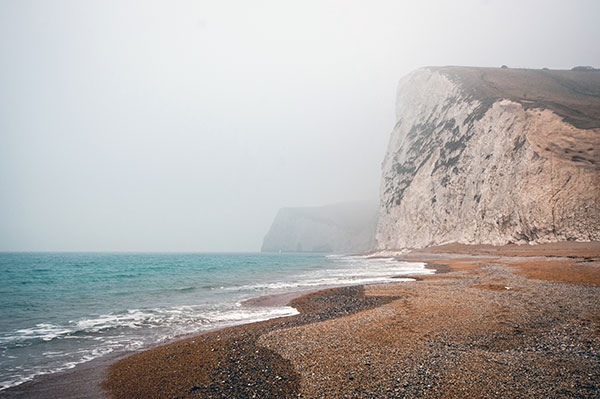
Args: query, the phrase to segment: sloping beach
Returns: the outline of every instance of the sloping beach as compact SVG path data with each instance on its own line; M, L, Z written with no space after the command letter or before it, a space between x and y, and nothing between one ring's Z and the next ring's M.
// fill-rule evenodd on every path
M509 246L501 247L453 245L414 252L403 256L404 260L428 261L438 272L434 275L420 277L418 281L326 290L295 299L290 303L300 311L300 315L230 328L163 346L128 357L112 365L103 386L112 398L259 397L354 397L598 397L600 376L600 245L596 243L563 243L535 246Z
M110 364L105 360L70 372L50 376L3 391L0 396L8 398L92 397L127 398L262 398L273 397L336 398L427 397L431 398L494 397L600 397L600 243L568 243L532 246L478 246L450 245L415 251L399 256L401 260L427 262L436 274L417 276L415 281L327 289L302 296L292 293L260 299L251 306L279 305L288 302L300 311L299 315L223 329L140 352Z

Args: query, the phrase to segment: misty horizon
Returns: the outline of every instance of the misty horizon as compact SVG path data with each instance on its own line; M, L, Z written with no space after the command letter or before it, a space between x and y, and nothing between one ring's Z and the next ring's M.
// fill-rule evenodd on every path
M0 251L219 252L257 252L279 208L318 206L348 201L378 201L382 163L395 118L396 85L400 78L418 67L452 65L491 67L570 69L578 65L600 66L600 49L580 40L600 36L597 20L600 5L594 1L494 2L482 0L448 4L443 2L417 3L384 1L369 5L359 2L232 2L226 3L94 2L5 2L0 5L0 189Z

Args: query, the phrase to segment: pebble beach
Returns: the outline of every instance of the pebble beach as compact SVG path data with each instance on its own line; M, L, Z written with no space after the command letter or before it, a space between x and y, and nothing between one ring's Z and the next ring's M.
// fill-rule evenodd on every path
M415 276L415 281L334 288L305 294L291 293L257 300L247 306L269 306L288 303L299 311L297 315L232 327L184 339L125 357L87 374L66 374L4 392L5 397L78 397L82 397L134 398L506 398L600 398L600 245L596 243L562 243L533 246L506 246L502 247L451 245L398 254L398 260L424 262L436 270L435 274Z
M225 398L293 397L310 398L389 398L582 397L600 397L600 285L600 245L567 243L558 245L490 247L448 246L404 254L403 260L429 261L438 272L411 282L381 284L325 290L292 300L290 304L300 311L300 315L231 328L178 342L134 355L112 365L102 386L111 398Z

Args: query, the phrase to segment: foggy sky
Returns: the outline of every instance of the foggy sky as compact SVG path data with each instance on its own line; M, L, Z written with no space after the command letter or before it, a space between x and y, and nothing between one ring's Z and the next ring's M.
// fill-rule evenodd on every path
M0 0L0 250L145 251L257 251L279 207L320 205L347 200L378 199L381 163L394 122L395 88L400 77L418 67L432 65L500 66L568 69L575 65L600 65L600 3L596 1L465 1L461 2L339 1L51 1Z

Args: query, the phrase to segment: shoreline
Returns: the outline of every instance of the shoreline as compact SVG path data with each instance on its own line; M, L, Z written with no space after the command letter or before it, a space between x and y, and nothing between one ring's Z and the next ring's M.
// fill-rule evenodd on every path
M160 342L138 350L112 353L103 356L77 365L72 368L54 373L35 376L32 380L26 381L18 385L0 391L0 398L38 398L89 398L102 399L107 397L106 393L100 386L106 377L108 367L122 359L163 346L173 344L183 340L190 339L235 327L250 325L280 318L293 317L293 315L264 320L211 328L198 332L178 335L166 341ZM295 289L291 291L252 297L241 302L242 306L259 307L277 307L288 306L295 300L322 291L346 287L359 287L363 285L353 285L342 284L333 286L329 285L320 286L315 288ZM390 278L404 278L404 276L394 276Z
M324 289L333 288L338 288L336 287L326 287L322 289L312 289L272 294L267 295L263 295L247 299L241 302L243 306L263 307L284 306L288 306L294 300L313 293L320 291Z
M101 387L102 382L106 379L108 367L120 360L136 354L151 350L160 346L169 345L180 341L213 333L218 331L249 324L260 323L255 321L231 326L210 328L201 332L178 335L165 342L158 343L139 350L111 353L101 357L79 364L72 368L54 373L35 376L33 379L0 391L0 399L10 399L33 398L40 399L51 398L72 399L83 398L104 399L108 397L106 393ZM288 306L291 301L316 292L322 289L311 289L302 291L294 291L260 296L247 299L242 302L242 306L265 307ZM336 287L328 287L323 289L331 289Z
M384 397L388 396L437 397L532 396L551 391L558 397L599 395L600 355L600 243L567 243L534 247L445 246L399 255L397 260L427 263L426 268L436 268L435 274L402 277L417 278L415 282L387 283L278 294L250 300L252 306L279 305L289 300L300 311L298 315L230 327L186 338L116 359L104 366L108 377L104 384L114 397L166 397L265 397L277 395L281 397ZM49 397L44 395L6 396L0 391L0 397ZM52 378L39 380L38 385L52 385ZM560 375L552 371L557 364L563 365ZM564 331L553 331L555 325L561 326ZM106 397L98 387L99 396L84 397Z
M210 398L233 397L412 397L597 397L600 390L600 287L594 277L574 284L571 275L587 268L586 272L600 274L600 244L569 243L566 247L547 245L517 253L510 247L490 249L476 246L465 246L412 252L401 257L403 261L421 261L443 266L446 272L419 276L421 281L379 284L323 290L294 300L300 315L230 328L134 355L111 366L106 386L115 398L156 397L187 397ZM555 270L535 279L525 274L534 270L530 260L542 265L565 261L566 270Z
M277 329L306 325L356 313L369 308L375 308L390 300L383 298L372 298L365 296L363 286L344 286L335 288L328 288L297 296L287 304L299 310L300 314L229 327L137 353L111 365L109 369L109 378L102 384L116 398L153 397L160 393L161 397L172 397L173 392L179 390L182 394L205 398L217 397L290 397L298 389L299 379L290 364L279 355L263 348L258 342L262 334ZM170 380L156 383L156 366L164 372L176 371ZM174 371L173 360L177 365L182 360L186 366ZM274 299L267 296L267 301ZM210 366L202 367L207 362Z

